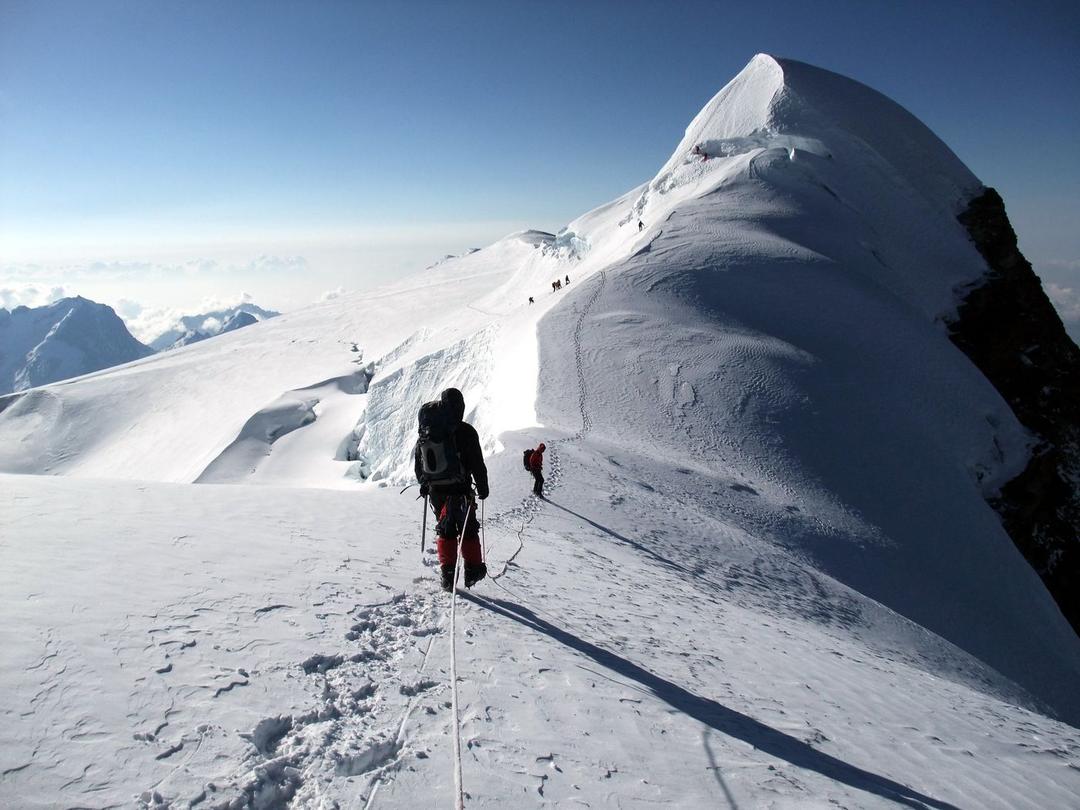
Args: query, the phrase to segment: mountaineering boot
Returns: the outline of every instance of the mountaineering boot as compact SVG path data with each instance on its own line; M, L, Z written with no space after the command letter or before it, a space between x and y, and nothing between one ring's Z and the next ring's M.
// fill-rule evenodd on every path
M466 564L464 574L464 583L466 588L470 588L477 582L485 577L487 573L486 564L481 563L474 565Z
M453 589L453 585L455 570L455 565L443 565L441 568L441 586L443 590L448 592Z

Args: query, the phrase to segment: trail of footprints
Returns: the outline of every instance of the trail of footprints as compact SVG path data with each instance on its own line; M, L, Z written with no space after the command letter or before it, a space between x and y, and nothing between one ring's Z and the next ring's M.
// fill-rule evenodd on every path
M436 696L446 685L425 676L425 665L435 637L443 631L438 600L431 594L399 594L384 603L354 608L340 652L313 655L297 664L297 676L307 679L316 702L307 712L266 717L241 736L251 743L251 751L237 776L224 783L207 783L198 795L184 799L170 799L151 789L138 796L138 806L158 810L196 806L222 810L319 806L333 780L367 774L370 783L398 768L407 757L427 758L425 750L409 751L404 732L408 715L423 696ZM430 700L424 710L436 714L439 705ZM348 789L363 789L362 783Z
M159 810L197 807L218 810L334 805L329 788L333 780L366 775L368 781L348 788L369 791L410 759L427 759L426 750L410 750L405 731L410 714L422 703L426 714L436 714L450 704L437 698L447 687L444 676L437 680L424 674L437 668L427 663L434 639L445 632L445 605L437 593L422 590L412 594L399 593L383 603L353 608L340 651L312 655L296 665L297 676L309 679L316 704L302 714L285 713L261 719L251 730L240 735L251 744L251 752L235 776L219 783L209 782L195 796L170 798L151 788L136 797L138 807ZM521 533L540 510L541 502L528 495L519 506L487 518L489 525L515 535L520 552ZM216 676L234 675L218 688L215 697L251 682L247 671L240 669ZM562 476L557 452L549 456L548 485L556 488ZM168 758L184 749L183 737L178 745L167 746L156 758ZM195 645L194 639L183 639L173 651L182 652ZM169 653L165 653L159 675L172 669ZM255 611L260 614L289 607L276 603ZM401 550L396 549L383 563L390 565ZM153 732L142 739L164 743ZM435 561L425 558L424 565L434 569ZM507 547L500 556L512 557ZM513 563L506 562L501 574Z

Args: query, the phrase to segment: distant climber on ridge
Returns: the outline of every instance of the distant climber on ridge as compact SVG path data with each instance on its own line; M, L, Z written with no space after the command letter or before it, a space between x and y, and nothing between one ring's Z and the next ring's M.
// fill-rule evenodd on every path
M533 493L539 497L543 498L543 490L544 478L542 474L543 460L543 454L546 448L545 443L541 443L534 449L525 450L523 454L523 461L525 469L531 473L534 480Z
M485 577L487 572L479 539L479 522L476 515L476 499L485 500L489 493L487 470L477 432L471 425L463 421L465 405L462 393L457 388L448 388L441 393L439 400L427 403L421 407L418 418L419 436L414 451L414 470L423 496L429 496L432 509L437 519L437 550L441 568L441 585L444 590L452 590L457 559L457 540L462 537L461 549L464 560L464 584L467 589ZM475 480L475 495L472 485Z

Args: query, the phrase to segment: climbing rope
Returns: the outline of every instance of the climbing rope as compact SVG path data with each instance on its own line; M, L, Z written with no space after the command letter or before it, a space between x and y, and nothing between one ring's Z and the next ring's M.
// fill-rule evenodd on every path
M452 693L453 746L455 799L455 810L464 810L464 801L462 774L461 741L461 727L459 711L458 683L456 665L456 620L457 584L462 565L462 544L468 521L472 511L472 503L466 509L465 519L457 541L457 550L451 599L450 622L450 674Z
M453 728L452 740L454 768L455 810L464 810L464 800L461 747L461 728L458 687L456 645L456 622L457 584L463 564L462 546L469 518L475 505L469 502L457 544L450 612L450 660L451 704ZM574 327L575 363L579 386L579 408L582 418L582 425L577 434L562 441L576 441L582 439L591 431L592 423L587 407L587 389L581 335L585 320L602 293L606 283L606 274L601 270L598 284L580 312ZM518 547L504 563L501 572L490 576L491 581L503 590L507 590L498 580L507 573L510 565L524 548L523 535L526 527L536 515L527 511L517 532ZM484 503L481 499L480 533L484 560L487 561L487 552ZM558 458L553 451L553 460Z

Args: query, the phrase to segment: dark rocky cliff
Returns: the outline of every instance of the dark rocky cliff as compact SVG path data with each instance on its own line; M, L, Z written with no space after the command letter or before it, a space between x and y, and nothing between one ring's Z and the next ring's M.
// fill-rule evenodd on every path
M1026 469L1004 487L992 502L1014 542L1041 577L1074 629L1080 634L1080 348L1072 341L1028 262L1020 252L1000 194L989 188L972 200L959 218L990 268L977 287L967 291L954 322L949 323L952 341L975 363L1006 400L1021 423L1037 437L1039 443Z

